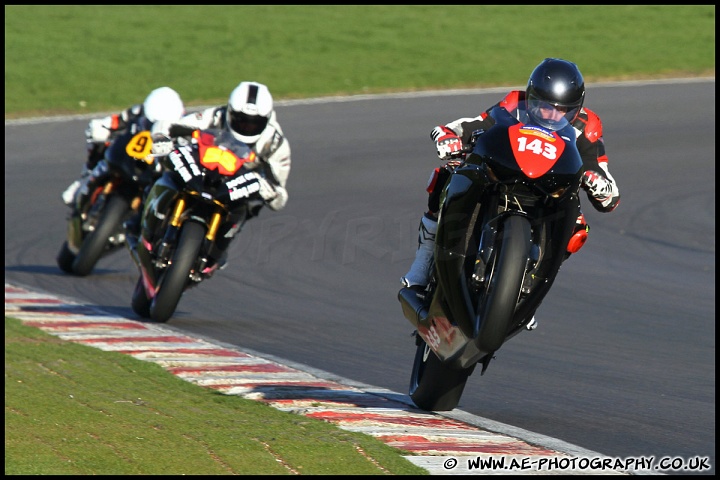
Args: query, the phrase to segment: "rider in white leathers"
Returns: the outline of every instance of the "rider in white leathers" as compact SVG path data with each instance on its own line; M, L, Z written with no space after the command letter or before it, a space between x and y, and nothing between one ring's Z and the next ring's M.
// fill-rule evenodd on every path
M186 111L179 94L170 87L164 86L150 92L142 104L136 104L119 113L100 118L93 119L89 122L85 132L88 155L87 159L83 166L80 179L74 181L62 194L63 202L69 206L73 206L78 192L87 193L87 186L93 176L93 170L98 169L95 176L99 176L104 167L103 159L105 151L115 137L127 132L136 133L142 130L149 130L181 119ZM159 144L157 148L162 148L163 144Z
M266 85L252 81L243 81L231 92L227 104L209 108L199 112L186 115L166 128L169 133L175 125L197 129L226 129L237 139L252 147L260 161L254 163L253 167L259 174L259 191L262 201L252 212L256 215L262 206L266 205L274 211L284 208L288 199L286 185L291 165L291 155L290 146L277 120L272 97ZM209 266L203 273L210 275L217 269L223 269L227 263L227 249L231 240L239 231L242 225L229 222L220 226L216 241L215 248L211 255Z
M256 167L263 169L263 177L260 192L267 206L273 210L283 209L288 199L286 184L291 164L290 146L277 119L272 96L265 84L249 81L243 81L231 92L227 105L209 108L202 111L184 116L177 124L198 129L219 128L226 129L232 133L234 137L252 147L260 159Z

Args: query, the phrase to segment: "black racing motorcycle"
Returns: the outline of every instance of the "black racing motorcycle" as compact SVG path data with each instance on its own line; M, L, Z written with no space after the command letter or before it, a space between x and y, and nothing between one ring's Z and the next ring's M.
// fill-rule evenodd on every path
M123 223L141 207L143 191L158 175L151 153L152 141L149 131L142 131L136 134L129 132L120 135L112 141L105 151L104 158L93 171L87 186L87 193L77 195L68 220L67 236L56 258L57 264L64 272L79 276L86 276L91 273L100 259L122 248L126 239Z
M482 367L481 376L498 349L508 340L524 330L531 329L534 313L549 291L564 260L569 255L568 248L580 211L578 195L581 183L582 161L575 144L575 131L566 120L560 129L529 120L520 122L500 106L490 112L496 123L486 131L474 132L472 150L450 176L443 190L438 221L433 272L430 283L424 291L404 287L398 294L404 316L417 329L414 333L417 348L412 369L409 394L419 408L431 411L449 411L457 406L469 377L479 363Z
M140 275L132 296L132 308L139 316L164 323L172 317L184 292L190 288L196 286L213 275L213 257L221 230L229 225L236 231L250 218L255 215L263 203L259 195L258 178L262 169L255 168L260 160L249 146L235 139L229 131L213 129L187 132L170 131L172 136L189 140L161 159L164 170L162 176L152 185L143 210L140 237L128 236L128 249L139 270Z

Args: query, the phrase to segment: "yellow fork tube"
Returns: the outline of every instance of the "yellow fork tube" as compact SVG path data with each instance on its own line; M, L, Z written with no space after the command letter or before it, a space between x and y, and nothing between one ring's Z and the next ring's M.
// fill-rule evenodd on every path
M180 218L185 208L186 201L180 197L176 204L171 217L170 224L175 227L180 227ZM218 229L222 218L221 214L216 212L213 215L210 222L206 236L207 240L214 241Z
M173 227L180 227L180 218L185 208L185 200L181 197L177 202L173 211L170 223Z
M221 219L221 214L216 212L212 217L210 223L206 237L207 241L214 241Z

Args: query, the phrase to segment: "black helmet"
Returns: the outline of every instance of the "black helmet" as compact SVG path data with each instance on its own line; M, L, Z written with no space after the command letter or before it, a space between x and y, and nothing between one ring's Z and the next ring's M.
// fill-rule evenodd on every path
M529 114L534 117L540 103L549 104L566 112L564 116L568 122L573 122L582 108L585 92L584 79L576 65L572 62L557 58L546 58L534 69L529 78L526 90L526 97Z

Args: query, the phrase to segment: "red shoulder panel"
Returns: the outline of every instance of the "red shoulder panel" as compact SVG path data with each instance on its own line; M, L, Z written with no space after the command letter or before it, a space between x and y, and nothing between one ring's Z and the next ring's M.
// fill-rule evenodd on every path
M512 112L516 110L520 101L524 99L524 92L517 90L515 90L510 92L499 102L499 106L505 108L508 112ZM522 93L522 98L520 97Z
M594 143L595 142L602 138L602 123L599 116L590 109L584 108L585 112L587 113L588 117L584 130L584 134L588 140Z

